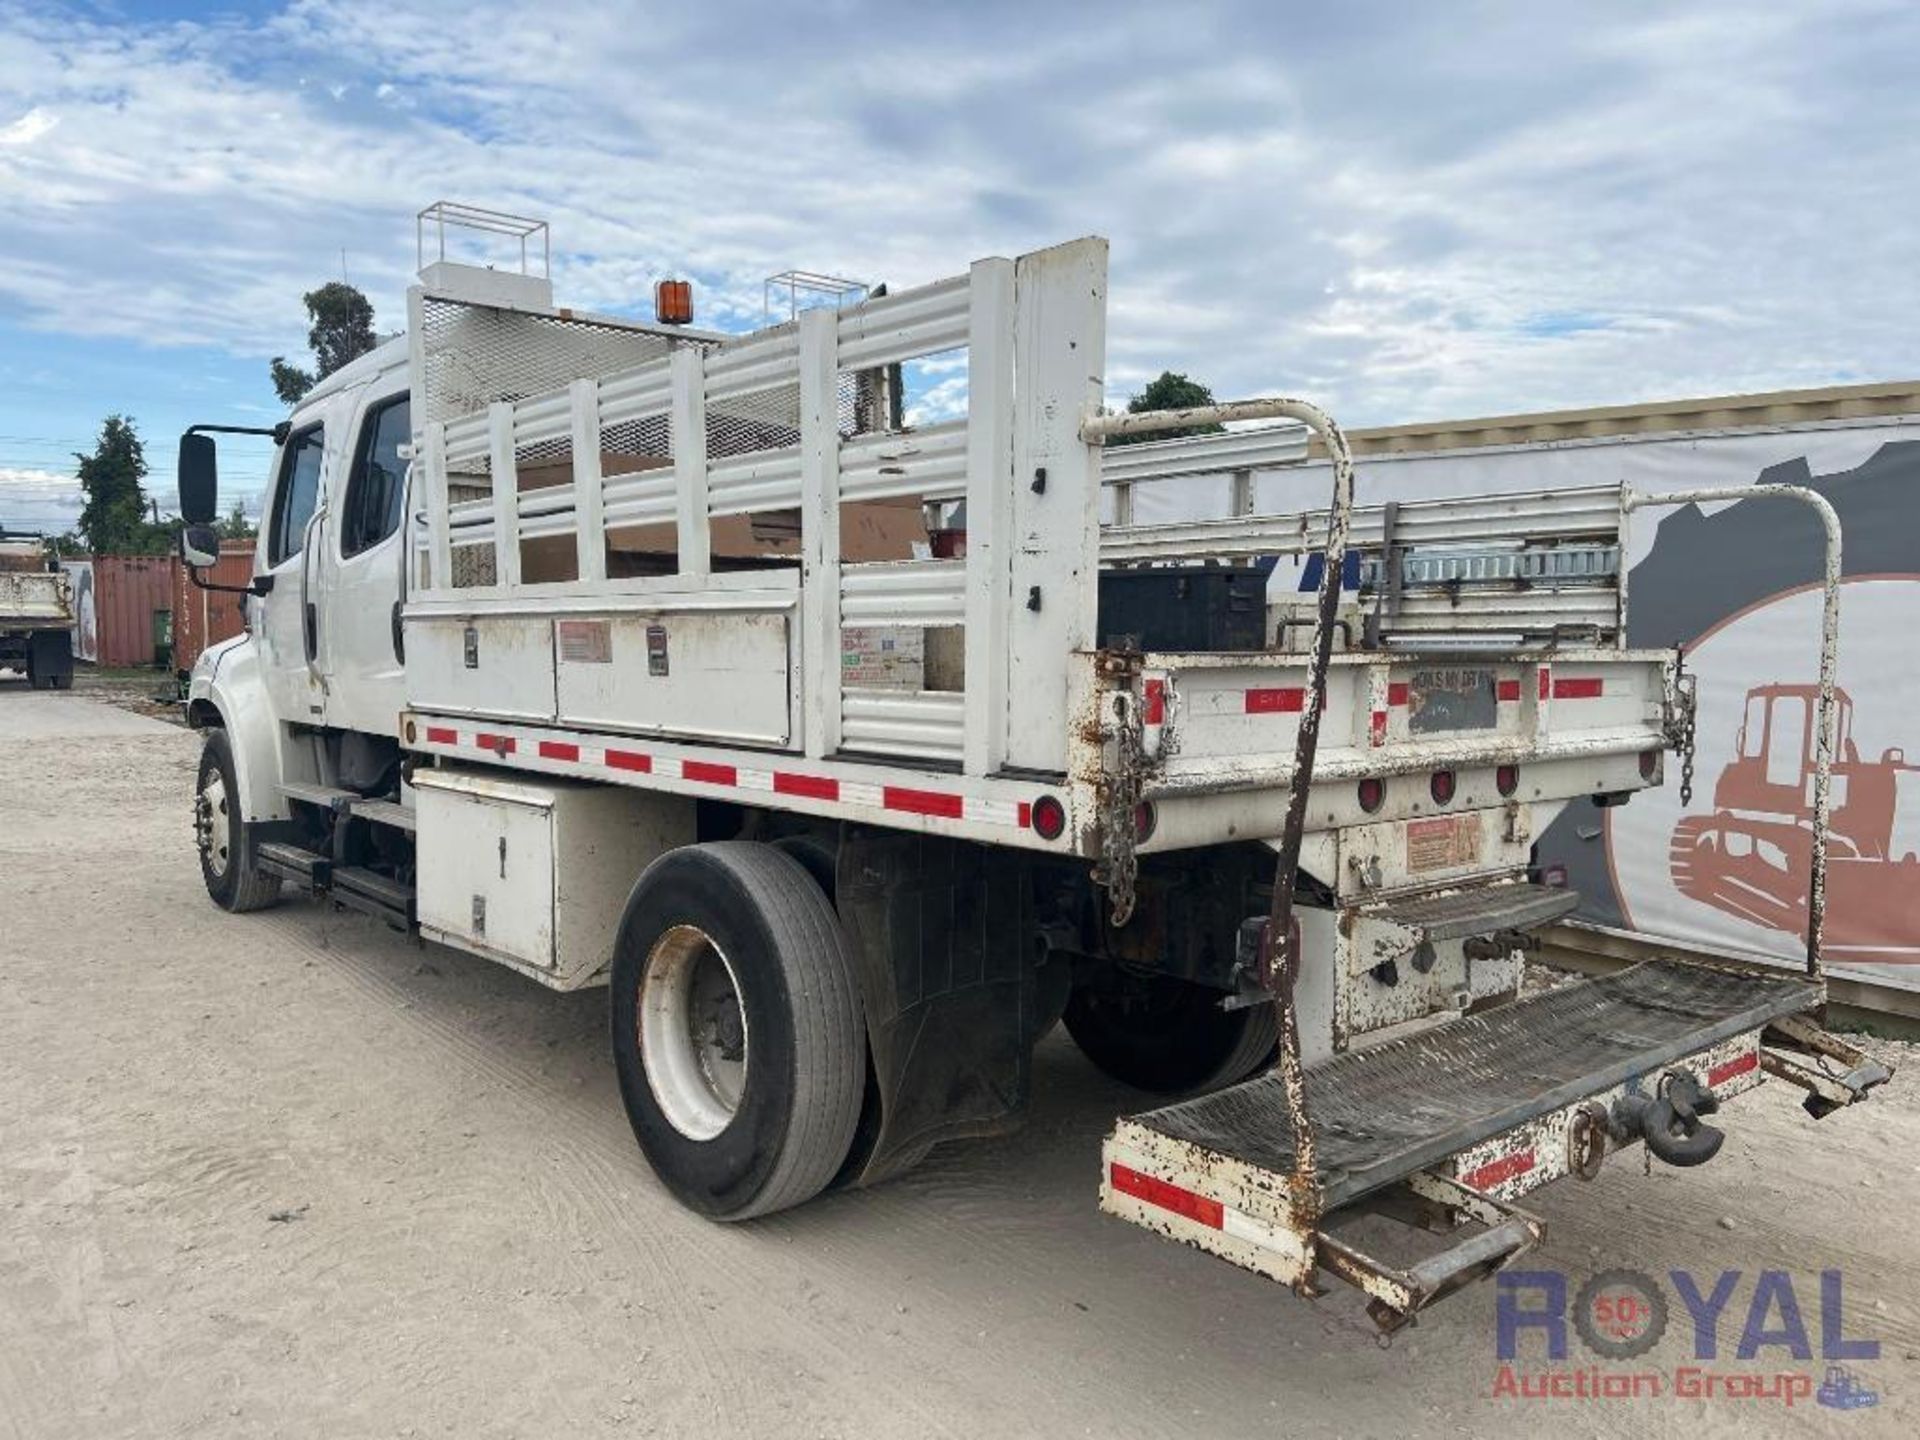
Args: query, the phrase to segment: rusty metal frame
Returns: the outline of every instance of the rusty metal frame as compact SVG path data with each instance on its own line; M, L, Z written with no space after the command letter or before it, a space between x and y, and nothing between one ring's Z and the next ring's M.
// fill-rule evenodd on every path
M1704 487L1654 494L1623 489L1622 506L1626 510L1762 498L1789 499L1809 506L1819 518L1825 533L1822 624L1819 670L1819 721L1816 751L1814 808L1805 969L1811 979L1823 978L1823 937L1828 843L1831 817L1831 770L1838 739L1839 712L1835 697L1842 569L1842 526L1836 511L1825 498L1808 487L1779 484Z
M1480 1231L1403 1269L1383 1263L1341 1238L1323 1232L1315 1237L1321 1266L1369 1296L1368 1314L1383 1333L1389 1335L1411 1322L1420 1311L1500 1269L1538 1245L1546 1235L1545 1222L1528 1211L1432 1170L1409 1175L1403 1186L1416 1200L1457 1212L1485 1228Z
M1210 406L1088 418L1081 424L1082 438L1092 443L1116 435L1148 433L1191 426L1266 419L1292 419L1319 434L1331 458L1334 480L1312 638L1309 681L1298 731L1285 820L1278 852L1264 949L1270 954L1275 943L1283 947L1280 966L1262 965L1264 978L1278 973L1277 999L1281 1036L1276 1068L1282 1077L1296 1149L1294 1171L1288 1182L1297 1205L1307 1212L1301 1230L1306 1239L1306 1264L1310 1274L1317 1240L1316 1221L1320 1203L1315 1139L1306 1101L1304 1068L1294 990L1302 962L1299 933L1291 925L1294 883L1304 837L1313 770L1324 709L1353 502L1354 476L1351 453L1343 431L1328 413L1315 404L1298 398L1272 397Z

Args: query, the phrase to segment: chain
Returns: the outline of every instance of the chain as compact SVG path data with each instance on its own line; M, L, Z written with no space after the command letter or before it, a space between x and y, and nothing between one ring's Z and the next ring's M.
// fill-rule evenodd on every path
M1113 691L1115 762L1107 777L1101 819L1102 858L1096 876L1108 891L1111 925L1117 929L1128 923L1135 907L1137 812L1145 760L1140 710L1129 691Z
M1681 755L1680 801L1683 807L1690 805L1693 793L1697 705L1697 675L1685 672L1685 650L1681 650L1676 666L1675 681L1675 712L1669 723L1669 742Z

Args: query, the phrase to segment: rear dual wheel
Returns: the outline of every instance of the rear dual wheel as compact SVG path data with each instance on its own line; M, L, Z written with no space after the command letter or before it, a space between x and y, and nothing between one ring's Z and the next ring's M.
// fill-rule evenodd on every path
M800 861L772 845L723 841L677 849L655 861L637 883L622 923L612 973L611 1036L623 1101L641 1151L667 1187L688 1207L719 1220L744 1220L800 1204L828 1186L850 1151L859 1119L867 1068L864 1020L843 933L831 902Z
M1243 1080L1274 1057L1278 1041L1277 1011L1271 1002L1233 1010L1221 1009L1222 992L1169 976L1144 977L1118 973L1074 990L1062 1021L1079 1048L1101 1071L1123 1083L1165 1095L1208 1092Z

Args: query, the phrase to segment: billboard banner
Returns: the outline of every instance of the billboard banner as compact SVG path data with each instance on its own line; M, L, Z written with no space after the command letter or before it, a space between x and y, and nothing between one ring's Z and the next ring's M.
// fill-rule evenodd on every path
M1629 644L1650 647L1684 644L1699 690L1693 802L1680 805L1678 763L1669 764L1666 784L1618 808L1570 805L1538 841L1540 863L1564 865L1587 919L1689 944L1758 954L1797 966L1804 955L1822 550L1820 524L1807 508L1766 499L1635 513L1629 533ZM1756 430L1615 436L1496 447L1362 456L1357 472L1360 503L1626 482L1646 492L1760 483L1806 484L1832 502L1844 526L1844 577L1838 679L1843 701L1842 741L1835 768L1825 952L1833 972L1920 990L1920 667L1912 662L1920 626L1920 415ZM1274 513L1324 506L1330 483L1323 463L1257 477L1257 509ZM1140 520L1224 514L1212 497L1166 485L1141 487L1134 504Z

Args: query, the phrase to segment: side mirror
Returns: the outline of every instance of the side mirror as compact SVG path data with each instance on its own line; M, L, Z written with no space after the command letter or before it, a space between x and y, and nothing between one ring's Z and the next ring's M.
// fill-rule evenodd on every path
M217 519L217 470L216 445L210 435L190 433L182 434L179 447L177 475L181 516L190 527L208 527Z
M193 523L182 527L179 538L180 554L184 563L190 567L202 568L214 566L219 558L220 538L217 529L207 524Z

